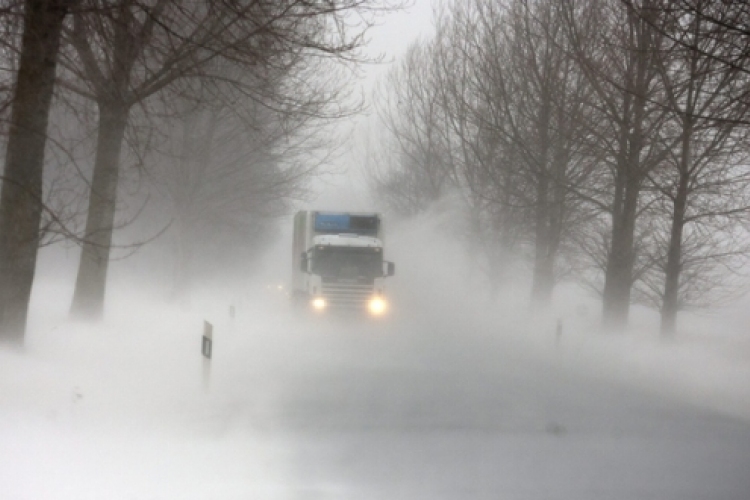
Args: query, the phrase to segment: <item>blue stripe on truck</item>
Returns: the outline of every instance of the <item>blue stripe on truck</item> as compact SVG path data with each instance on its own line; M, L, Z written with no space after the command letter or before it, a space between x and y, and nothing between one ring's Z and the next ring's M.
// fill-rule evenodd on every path
M319 213L315 215L314 228L316 232L347 232L350 227L350 215L346 214L327 214Z

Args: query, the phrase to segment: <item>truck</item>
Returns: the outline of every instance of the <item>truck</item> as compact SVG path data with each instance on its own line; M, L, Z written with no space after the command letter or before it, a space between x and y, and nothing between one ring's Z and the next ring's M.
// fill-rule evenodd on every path
M360 212L334 212L311 210L301 210L295 214L294 219L292 252L293 256L291 298L296 306L320 313L331 311L357 311L377 317L386 315L389 307L385 291L385 279L395 274L395 263L384 260L384 228L381 214Z

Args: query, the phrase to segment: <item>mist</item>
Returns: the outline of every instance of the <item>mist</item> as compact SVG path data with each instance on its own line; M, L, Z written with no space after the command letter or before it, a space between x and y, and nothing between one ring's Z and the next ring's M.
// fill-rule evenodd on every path
M750 190L746 58L734 58L750 11L737 3L697 12L689 1L669 10L629 1L449 2L378 0L324 6L291 0L237 5L164 3L164 9L122 1L124 15L66 4L56 15L61 43L48 79L49 126L43 142L23 150L2 127L3 198L0 202L0 499L381 499L746 500L750 495L750 355L748 279ZM12 130L13 84L21 53L20 6L0 11L8 36L0 113ZM314 267L324 245L376 255L365 272L341 258L326 275ZM39 208L39 221L22 217L28 206ZM132 58L125 73L112 65L126 56Z
M118 262L103 324L75 323L66 318L72 287L62 264L73 256L45 254L39 266L46 271L34 290L30 328L24 352L2 349L0 431L3 492L6 498L359 498L485 498L628 498L657 490L660 498L743 498L747 488L750 364L742 317L696 318L678 341L658 341L655 317L644 314L627 336L602 335L594 298L572 287L561 287L553 308L543 315L528 310L529 283L511 283L494 299L472 269L473 258L451 234L451 218L438 209L414 220L388 223L386 256L397 263L397 274L389 284L390 315L379 320L294 314L285 292L291 263L289 230L265 256L253 278L215 283L195 291L189 305L170 302L163 287L132 279L133 261ZM207 369L199 348L205 320L214 327L214 354Z

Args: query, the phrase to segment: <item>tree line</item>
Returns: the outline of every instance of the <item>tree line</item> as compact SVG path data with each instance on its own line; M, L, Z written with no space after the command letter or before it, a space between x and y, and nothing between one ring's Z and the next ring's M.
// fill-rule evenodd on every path
M617 331L625 328L632 302L646 303L660 310L662 333L673 334L679 310L712 305L742 290L749 251L750 171L747 154L750 107L750 8L743 2L640 0L470 0L443 3L435 12L433 37L415 42L379 87L379 113L388 133L381 139L379 167L370 172L372 188L395 212L407 217L425 210L435 201L448 196L458 197L473 250L484 257L486 278L497 289L518 261L529 264L532 302L541 308L549 304L556 283L571 277L601 294L604 326Z
M0 3L0 25L3 29L0 78L1 145L4 153L0 199L0 338L19 344L23 341L39 245L63 239L76 242L82 249L71 309L72 316L97 319L103 314L108 271L117 233L148 205L170 215L153 237L168 231L174 241L175 291L184 289L196 247L209 231L255 234L265 218L281 215L302 192L331 143L320 127L355 111L358 105L345 85L351 62L361 61L365 34L380 14L399 6L396 0L276 0L175 2L167 0L7 0ZM155 199L141 203L128 189L129 182L147 184ZM136 247L141 241L122 244Z

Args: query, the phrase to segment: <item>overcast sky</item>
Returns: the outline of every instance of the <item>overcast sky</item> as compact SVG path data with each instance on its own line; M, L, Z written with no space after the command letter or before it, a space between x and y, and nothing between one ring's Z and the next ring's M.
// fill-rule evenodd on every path
M421 35L429 35L431 31L432 5L437 3L437 0L413 0L410 8L392 13L385 17L382 23L371 30L367 51L371 54L385 54L386 60L394 59L403 54L410 42Z

